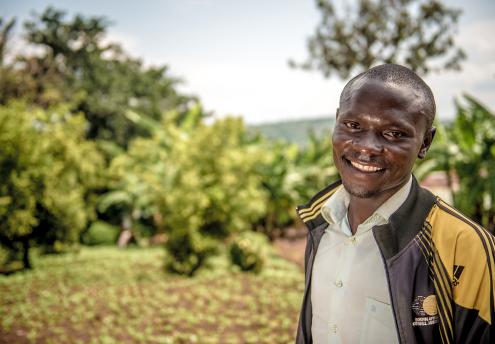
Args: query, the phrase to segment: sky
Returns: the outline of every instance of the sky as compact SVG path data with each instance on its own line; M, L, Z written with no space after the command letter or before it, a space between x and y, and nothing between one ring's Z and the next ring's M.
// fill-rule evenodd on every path
M336 77L325 79L318 71L310 72L289 68L287 60L303 61L307 57L306 40L314 31L320 17L313 0L168 0L118 1L20 0L14 1L0 0L0 16L5 18L18 17L18 24L29 18L33 11L40 13L49 5L68 11L69 16L78 13L89 16L105 16L112 24L108 30L108 41L118 41L130 55L142 58L147 65L168 65L171 75L184 80L179 90L199 97L205 109L220 117L227 115L242 116L248 124L328 116L333 116L338 105L338 99L345 82ZM446 4L463 9L455 42L469 55L461 72L446 72L428 75L425 80L433 90L437 104L437 117L448 120L455 115L454 98L466 93L474 96L491 109L495 109L495 46L492 42L495 31L495 0L443 0ZM18 37L13 40L14 49L22 47L22 40ZM18 35L21 31L21 24L15 29Z

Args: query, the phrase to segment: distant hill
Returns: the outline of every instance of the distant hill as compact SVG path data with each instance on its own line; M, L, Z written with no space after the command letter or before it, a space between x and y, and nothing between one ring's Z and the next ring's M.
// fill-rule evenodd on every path
M309 134L312 130L317 135L330 135L334 125L335 119L332 115L327 117L324 117L300 120L294 120L275 122L249 126L251 131L260 133L269 138L274 139L283 139L289 142L304 146L308 140Z
M318 135L330 135L335 123L335 119L332 115L327 117L323 117L307 119L282 121L248 126L249 130L262 134L271 139L282 139L288 142L297 144L303 146L308 142L309 133L312 131ZM453 120L451 119L441 119L440 122L445 126L449 126Z

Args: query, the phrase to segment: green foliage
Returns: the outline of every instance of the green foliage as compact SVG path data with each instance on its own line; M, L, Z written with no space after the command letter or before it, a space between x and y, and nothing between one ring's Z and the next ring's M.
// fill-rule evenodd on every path
M454 194L454 200L455 206L491 231L495 232L495 178L495 114L470 96L465 96L465 105L456 101L457 111L457 116L452 127L448 132L450 140L449 159L450 169L455 171L459 179L459 189Z
M458 9L448 7L438 0L359 0L355 6L344 4L345 10L339 14L331 0L316 0L321 19L313 35L307 42L309 57L307 61L300 64L290 61L291 66L320 71L327 77L336 74L344 80L351 74L366 70L374 65L382 63L396 63L404 65L421 74L426 74L435 70L460 70L460 63L465 57L464 51L453 44L458 19L461 13Z
M266 262L269 248L269 244L266 238L263 234L252 232L244 232L235 236L229 246L229 251L231 262L243 271L250 271L258 274L262 269Z
M120 228L107 223L103 221L94 221L90 226L87 231L83 235L83 243L89 245L112 245L116 243L120 230Z
M175 223L171 224L171 228L183 226L183 218L189 218L189 228L199 228L203 233L222 238L227 237L229 233L251 229L251 225L264 211L265 195L259 186L260 179L256 172L257 164L264 154L260 146L246 144L246 132L241 119L226 118L209 125L201 124L196 128L188 133L178 133L174 135L174 144L170 151L168 159L168 181L173 183L168 185L168 189L179 186L178 192L173 191L159 199L160 208L169 212L166 216Z
M104 17L86 17L78 15L68 19L65 12L49 7L42 13L25 22L25 38L32 47L41 52L37 55L18 55L14 64L4 67L0 78L1 102L5 104L9 99L21 97L32 103L45 107L49 107L61 103L70 103L72 112L83 112L89 124L86 134L90 138L95 138L114 142L124 147L136 136L146 135L146 132L137 127L124 114L132 109L154 119L160 119L164 111L177 108L181 111L185 109L190 98L179 94L176 90L178 80L168 76L168 67L145 67L142 62L127 55L117 43L106 43L106 33L109 23Z
M228 118L205 124L200 120L204 117L202 108L198 104L183 116L182 125L177 125L176 114L170 113L161 124L146 124L151 130L152 137L136 139L132 142L128 151L114 158L109 171L111 176L110 187L111 191L100 198L100 212L117 205L122 209L122 213L128 215L133 223L146 218L153 218L153 224L157 231L164 231L170 234L168 248L171 257L177 258L178 265L171 269L191 275L205 260L200 256L196 256L197 247L195 243L210 238L224 239L231 233L247 230L265 213L266 195L261 186L261 178L256 172L258 163L265 153L259 145L249 143L244 125L240 119ZM184 247L185 255L176 250L175 241L187 243L188 247ZM140 123L139 115L134 112L133 117L136 123Z
M261 217L258 230L264 233L272 240L278 236L283 234L283 229L294 222L295 218L295 214L294 210L298 200L299 196L296 189L297 184L301 181L301 175L296 166L296 160L299 153L299 148L295 145L288 145L282 141L272 142L260 141L260 145L263 147L266 154L263 160L259 160L257 169L261 177L261 184L268 195L266 202L266 211L265 215Z
M165 245L168 256L167 254L165 265L167 270L178 274L190 276L194 275L197 271L199 269L205 265L207 259L217 253L217 247L218 243L214 240L205 237L194 231L184 229L172 231Z
M41 245L48 251L57 251L64 250L64 243L78 243L80 232L85 228L87 221L94 216L91 190L100 187L103 162L101 155L97 152L95 144L84 139L86 123L81 115L72 115L62 108L45 111L28 107L20 102L6 106L0 107L0 175L2 182L0 186L0 242L12 251L22 253L25 265L29 265L27 251L32 241Z
M332 152L333 152L331 134L324 136L318 136L313 133L310 133L308 142L304 149L299 154L295 164L300 172L301 178L295 187L297 191L298 197L297 203L306 202L315 194L330 183L338 179L338 172L333 163Z
M309 132L309 138L304 146L300 147L294 144L288 144L283 141L268 141L258 137L256 143L262 147L265 154L259 157L257 168L257 172L261 177L261 184L268 196L266 202L266 212L258 222L257 230L265 234L271 239L285 235L285 230L296 221L295 207L309 199L318 191L337 178L337 173L332 161L332 152L331 135L317 135L313 132Z
M10 257L11 255L9 251L2 246L0 244L0 267L6 266L5 265L9 263Z
M437 134L432 148L428 154L426 159L418 168L423 175L431 171L438 170L446 171L450 187L453 192L454 205L468 216L491 231L495 232L495 181L493 177L495 173L495 115L488 109L471 96L466 95L463 102L456 101L457 115L453 123L445 128L441 125L437 125ZM459 183L458 187L454 187L453 175L457 177Z
M103 17L67 16L65 12L50 7L24 24L24 35L28 44L39 51L37 55L19 54L12 64L2 65L0 73L0 104L4 104L2 121L2 176L7 182L0 187L0 219L5 225L0 236L4 245L14 252L21 252L28 265L28 249L31 244L42 245L44 250L54 252L66 250L67 245L80 239L91 244L114 241L112 230L96 221L82 238L80 233L99 216L102 220L131 231L138 243L141 237L164 232L169 238L169 256L177 258L178 265L171 269L191 274L202 265L210 251L201 244L211 239L224 240L232 234L256 228L273 238L294 221L294 208L301 198L300 181L308 180L311 186L303 190L304 195L324 185L326 173L316 168L317 174L307 174L297 163L309 164L303 156L313 149L301 150L295 146L253 138L239 119L229 118L206 123L202 120L208 115L200 105L176 92L177 81L169 76L166 67L152 68L144 67L141 61L129 57L118 45L106 42L105 37L109 22ZM0 23L2 55L15 21ZM9 101L20 98L37 110L32 112L25 108L12 109ZM183 251L179 250L180 243L184 244Z

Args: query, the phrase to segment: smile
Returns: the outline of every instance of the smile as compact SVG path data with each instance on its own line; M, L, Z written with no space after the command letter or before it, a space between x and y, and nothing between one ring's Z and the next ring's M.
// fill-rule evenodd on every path
M362 164L352 161L349 160L350 164L355 168L362 172L376 172L384 170L384 168L380 168L375 166Z

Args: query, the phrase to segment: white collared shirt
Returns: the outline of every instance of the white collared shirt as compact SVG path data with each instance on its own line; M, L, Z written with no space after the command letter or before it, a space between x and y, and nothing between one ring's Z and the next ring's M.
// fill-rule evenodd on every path
M356 234L352 235L347 216L349 201L349 195L342 185L322 206L322 215L329 224L321 239L313 266L311 286L312 320L312 335L314 344L327 343L398 343L395 324L392 311L385 270L379 249L371 231L371 227L388 223L390 217L406 200L412 184L412 175L408 182L376 210L370 217L357 227Z

